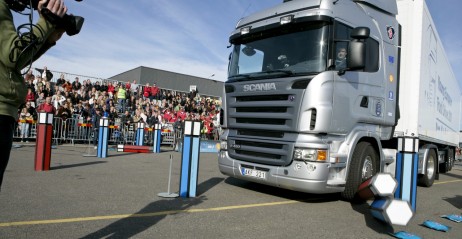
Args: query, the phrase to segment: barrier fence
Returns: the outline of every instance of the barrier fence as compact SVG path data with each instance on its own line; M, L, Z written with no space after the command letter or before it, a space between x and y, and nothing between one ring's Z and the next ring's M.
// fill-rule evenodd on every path
M98 129L93 127L91 123L84 122L83 119L75 117L64 120L56 116L53 121L53 145L66 143L77 144L95 144L96 146L95 136ZM114 124L109 126L109 144L130 144L134 145L136 141L136 123L121 125L117 120ZM18 125L15 129L13 137L16 140L36 140L36 121L32 120L19 120ZM169 124L162 124L161 139L161 144L173 147L181 137L182 133L180 129L174 129L173 124L167 123ZM145 127L144 141L146 145L153 145L153 140L154 128Z

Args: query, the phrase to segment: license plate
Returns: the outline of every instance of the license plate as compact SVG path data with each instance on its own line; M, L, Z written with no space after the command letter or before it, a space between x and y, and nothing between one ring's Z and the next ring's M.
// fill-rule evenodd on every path
M247 176L263 179L266 179L266 172L258 170L245 168L241 168L241 171L242 175Z

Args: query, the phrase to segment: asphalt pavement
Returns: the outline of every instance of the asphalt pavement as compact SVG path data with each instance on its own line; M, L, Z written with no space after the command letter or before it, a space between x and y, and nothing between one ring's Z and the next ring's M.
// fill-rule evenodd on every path
M108 158L84 157L95 153L93 148L80 145L61 145L52 150L51 171L34 172L35 144L29 144L12 150L0 197L0 238L190 238L391 238L390 233L406 231L424 238L462 238L462 225L442 218L446 214L462 214L462 163L457 163L451 172L445 174L430 188L418 187L417 212L407 226L391 226L381 222L371 216L368 203L354 204L341 200L338 194L319 195L300 193L243 181L227 177L219 173L216 153L204 153L200 154L199 179L196 198L162 198L157 195L168 191L170 157L173 163L171 175L170 193L178 192L180 176L180 154L164 147L161 154L122 153L109 150ZM433 220L452 227L449 232L440 232L420 226L426 220Z

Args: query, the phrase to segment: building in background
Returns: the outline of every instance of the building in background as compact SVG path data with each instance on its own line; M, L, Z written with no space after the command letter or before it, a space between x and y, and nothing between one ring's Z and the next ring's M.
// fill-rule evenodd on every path
M136 81L136 84L143 86L147 83L151 86L155 83L159 88L185 92L189 92L192 88L196 88L199 94L217 99L221 99L223 90L224 82L211 79L212 75L208 78L204 78L182 74L158 69L141 66L122 73L109 78L109 80L120 81L118 82Z

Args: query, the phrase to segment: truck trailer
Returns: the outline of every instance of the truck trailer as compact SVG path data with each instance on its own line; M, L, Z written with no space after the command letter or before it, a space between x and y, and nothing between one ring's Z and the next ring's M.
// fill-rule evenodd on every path
M285 0L279 5L250 15L239 20L229 39L232 49L229 59L228 78L224 85L223 107L219 117L224 133L220 136L219 169L223 174L240 179L302 192L319 194L340 192L346 200L354 200L359 184L379 172L394 173L399 138L411 138L418 143L418 183L429 188L440 173L450 171L454 162L455 150L459 143L460 103L460 87L453 73L432 19L424 0Z

